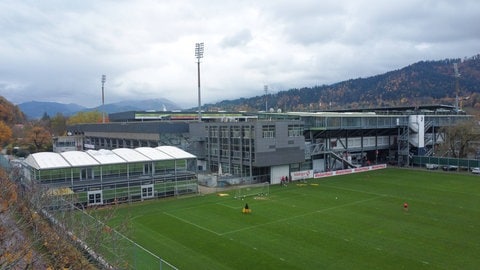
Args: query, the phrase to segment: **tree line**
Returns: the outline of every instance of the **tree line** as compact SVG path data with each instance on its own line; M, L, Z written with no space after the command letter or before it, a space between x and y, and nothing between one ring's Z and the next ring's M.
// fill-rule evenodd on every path
M5 148L8 154L12 154L21 157L25 157L30 153L52 150L52 137L65 135L67 125L71 125L85 123L102 123L102 113L98 111L80 112L72 116L67 117L59 113L52 117L45 113L42 118L38 119L28 120L20 109L4 98L0 96L0 150Z

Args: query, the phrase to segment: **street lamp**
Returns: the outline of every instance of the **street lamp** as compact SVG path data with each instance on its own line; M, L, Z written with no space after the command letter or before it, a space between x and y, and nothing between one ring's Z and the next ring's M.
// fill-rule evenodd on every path
M102 75L101 79L102 87L102 123L105 123L105 117L104 100L104 85L106 81L106 75Z
M203 58L204 48L204 44L203 42L201 43L196 43L195 46L195 56L197 59L197 65L198 85L198 119L201 123L201 93L200 74L200 59Z

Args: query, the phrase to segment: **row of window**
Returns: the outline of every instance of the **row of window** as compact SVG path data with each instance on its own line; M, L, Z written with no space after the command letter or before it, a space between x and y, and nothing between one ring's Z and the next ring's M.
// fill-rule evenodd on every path
M235 138L254 138L254 127L252 126L220 126L222 127L214 126L210 126L206 126L207 133L209 137Z
M248 126L220 126L222 127L214 126L206 126L208 137L213 138L245 138L250 139L254 138L254 127ZM303 136L304 127L300 124L293 124L288 126L288 137L296 137ZM273 123L268 125L262 125L262 138L276 138L276 127Z

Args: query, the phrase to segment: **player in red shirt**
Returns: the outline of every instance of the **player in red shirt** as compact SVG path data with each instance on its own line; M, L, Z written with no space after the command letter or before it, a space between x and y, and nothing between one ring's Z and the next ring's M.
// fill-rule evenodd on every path
M408 211L408 204L406 201L403 205L404 211Z

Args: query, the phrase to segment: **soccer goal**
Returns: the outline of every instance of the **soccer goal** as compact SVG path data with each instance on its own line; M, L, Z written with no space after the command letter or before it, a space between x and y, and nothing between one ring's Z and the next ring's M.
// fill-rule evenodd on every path
M256 196L261 197L270 195L269 194L269 188L270 184L268 182L264 182L264 183L255 184L243 186L238 187L235 191L235 199L242 199L251 196Z

